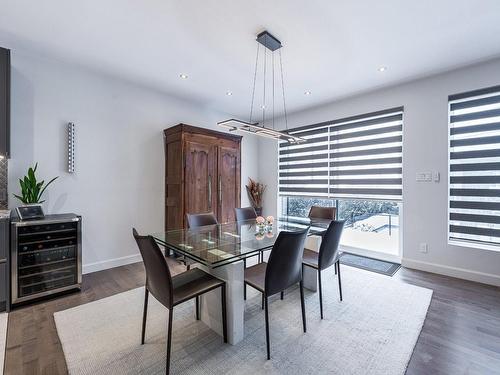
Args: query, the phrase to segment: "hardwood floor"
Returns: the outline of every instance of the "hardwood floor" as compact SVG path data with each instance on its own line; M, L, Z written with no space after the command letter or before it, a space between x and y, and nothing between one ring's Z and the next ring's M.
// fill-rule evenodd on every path
M435 290L425 323L408 367L407 374L500 374L500 288L475 283L438 275L406 269L401 269L394 277L407 283L429 288ZM5 374L34 374L55 375L67 373L66 364L53 319L53 312L62 310L129 290L143 285L145 276L142 264L138 263L84 275L82 292L68 295L33 305L16 309L10 313L9 319L6 356L5 361ZM183 267L172 262L174 273L182 271Z

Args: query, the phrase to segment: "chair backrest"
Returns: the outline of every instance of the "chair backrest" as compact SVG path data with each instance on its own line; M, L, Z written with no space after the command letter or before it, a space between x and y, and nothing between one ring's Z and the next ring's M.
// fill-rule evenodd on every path
M336 209L337 208L333 207L311 206L308 216L309 218L314 219L323 219L334 220L335 218L336 213Z
M254 208L252 207L244 207L242 208L235 208L236 220L238 222L240 222L255 219L257 216Z
M217 220L215 216L212 212L207 212L209 213L193 214L186 214L188 224L188 228L196 228L209 225L213 225L218 224Z
M158 245L152 236L140 236L134 227L133 234L139 248L144 264L146 272L146 287L153 296L166 307L170 309L173 307L173 294L172 279L168 265L165 258Z
M340 240L344 225L345 221L339 221L333 220L329 225L327 231L323 234L319 252L318 265L320 270L323 270L329 267L338 260L339 250L339 246Z
M296 232L280 232L271 251L267 266L265 280L265 293L270 296L282 291L302 280L302 264L304 244L309 228L305 230Z

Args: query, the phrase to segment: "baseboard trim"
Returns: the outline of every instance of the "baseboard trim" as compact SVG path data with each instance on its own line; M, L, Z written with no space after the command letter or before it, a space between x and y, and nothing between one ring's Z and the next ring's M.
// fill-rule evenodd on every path
M500 287L500 276L492 274L468 270L460 268L437 264L430 263L411 259L403 258L402 261L402 266L407 268L419 270L449 276L471 281L492 285Z
M117 267L142 261L141 255L139 254L132 255L116 258L106 260L92 263L84 264L82 267L82 273L85 274L104 270Z

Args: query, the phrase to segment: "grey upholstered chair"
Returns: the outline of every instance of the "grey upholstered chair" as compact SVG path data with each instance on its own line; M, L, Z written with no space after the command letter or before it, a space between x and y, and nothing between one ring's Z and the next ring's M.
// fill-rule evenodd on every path
M269 319L268 298L278 293L281 293L288 288L299 283L302 313L303 331L306 332L306 322L303 287L302 276L302 264L304 244L309 228L299 232L280 232L272 249L269 259L267 263L260 263L245 269L244 282L262 293L263 304L265 311L267 359L270 359L270 348Z
M336 209L337 208L333 207L311 206L308 216L311 219L321 219L334 220L336 215Z
M256 219L257 215L254 208L252 207L244 207L242 208L235 208L236 221L239 222L255 219Z
M340 299L342 302L342 293L340 269L340 260L339 244L344 225L344 221L337 221L333 220L330 224L327 230L323 235L321 244L318 252L308 249L304 249L303 262L303 266L311 267L317 270L318 275L320 310L321 319L323 319L322 283L321 272L333 265L335 265L338 276Z
M188 228L197 228L203 226L211 225L215 225L218 224L217 220L215 216L212 212L207 212L209 213L191 214L186 214L188 224Z
M144 344L145 338L148 301L149 292L163 305L169 310L167 340L166 374L169 374L171 349L173 312L174 307L191 299L195 299L198 303L199 296L217 288L221 288L221 294L222 304L221 308L223 327L223 334L224 342L227 343L226 300L226 286L225 282L197 268L192 269L172 277L167 262L155 240L150 236L140 236L134 228L133 235L136 241L143 259L146 272L145 297L144 303L141 344ZM196 314L198 320L199 318L199 305L197 302L196 307Z

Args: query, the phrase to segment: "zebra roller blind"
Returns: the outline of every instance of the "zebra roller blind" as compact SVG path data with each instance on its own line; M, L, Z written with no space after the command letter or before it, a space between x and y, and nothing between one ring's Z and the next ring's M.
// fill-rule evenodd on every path
M307 142L297 145L292 145L286 142L280 143L279 158L279 195L292 195L352 199L402 200L402 151L403 107L387 110L328 122L295 129L289 133L305 138Z
M329 193L328 189L329 185L328 181L329 177L329 126L321 125L302 128L288 133L307 139L306 142L294 145L287 142L280 142L279 149L279 191L280 195L319 196L328 197Z
M500 86L472 92L449 96L449 236L450 240L456 240L500 246Z

